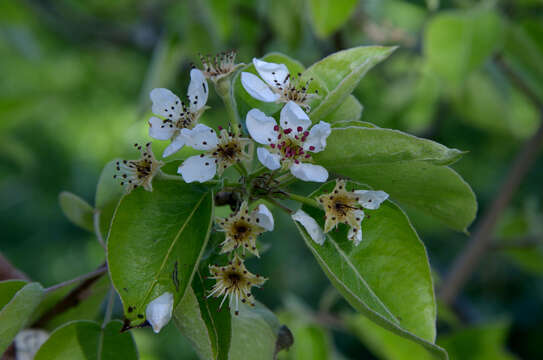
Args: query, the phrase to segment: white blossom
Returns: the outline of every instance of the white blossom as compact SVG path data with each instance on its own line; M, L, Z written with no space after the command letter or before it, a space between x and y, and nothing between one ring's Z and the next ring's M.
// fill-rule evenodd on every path
M195 126L204 110L208 97L209 91L206 79L202 71L193 68L190 73L191 79L188 89L187 98L188 104L180 100L179 97L169 90L164 88L156 88L151 91L150 96L152 103L152 112L159 117L154 116L149 119L149 135L158 140L171 140L171 144L164 150L163 157L169 156L181 149L185 145L186 141L182 133L181 129L191 129Z
M223 296L223 299L219 307L220 308L228 296L230 299L230 307L235 309L235 315L239 315L239 302L247 303L251 306L255 306L254 298L251 293L251 288L256 287L260 288L267 279L257 274L253 274L245 267L244 262L237 253L229 264L224 266L214 265L209 266L212 276L209 278L217 280L208 297L218 297Z
M202 154L188 157L178 169L178 173L181 174L185 182L205 182L211 180L217 172L220 176L225 169L244 159L250 159L245 149L250 142L250 140L228 131L226 129L222 129L218 137L214 130L209 127L202 124L198 124L192 129L182 129L181 133L185 139L187 145L197 150L202 150L207 151Z
M279 126L273 117L266 116L262 111L255 109L249 111L246 118L247 131L255 141L268 147L257 148L257 155L260 162L270 170L276 170L280 168L287 169L296 177L304 181L325 182L328 177L328 172L323 166L311 164L311 153L316 153L324 150L326 146L326 140L331 132L330 124L322 121L309 129L311 121L307 115L296 103L289 101L280 112Z
M137 160L122 160L116 162L117 175L112 176L120 181L121 186L125 186L128 192L140 186L148 191L152 191L152 180L164 163L156 159L152 151L151 144L150 142L143 146L136 143L134 145L141 153L141 158Z
M155 333L159 333L162 328L167 325L170 320L172 316L174 299L173 293L166 292L161 295L153 300L147 305L146 312L146 318L152 327Z
M292 101L296 103L307 111L311 110L308 103L312 99L317 96L317 91L313 94L308 93L309 82L313 79L309 79L306 83L301 82L301 74L295 79L291 75L286 65L267 62L253 58L253 64L260 77L248 72L241 73L241 82L246 91L255 99L265 102L287 102Z
M244 201L237 212L231 214L229 217L217 219L217 223L221 229L225 234L225 239L221 246L221 253L231 252L236 249L241 248L248 251L257 256L259 255L256 245L256 240L259 235L266 231L272 231L274 227L274 221L273 216L269 210L265 205L261 204L251 212L249 212L247 201Z
M211 80L215 83L221 79L231 74L238 68L244 64L235 64L236 53L233 49L229 51L220 53L214 56L208 55L204 56L200 55L200 57L203 67L203 73L205 77Z
M378 209L383 201L388 198L388 194L382 191L359 190L349 191L346 188L346 182L343 180L337 180L336 185L331 193L321 195L317 199L325 211L325 219L326 217L324 232L329 232L340 224L343 223L349 226L348 238L353 241L356 246L362 241L362 224L365 214L362 208L372 210Z

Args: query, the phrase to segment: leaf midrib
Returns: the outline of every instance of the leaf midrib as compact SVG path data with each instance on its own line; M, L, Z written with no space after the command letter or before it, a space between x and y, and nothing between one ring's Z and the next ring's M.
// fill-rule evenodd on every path
M151 285L144 296L143 299L138 308L141 308L146 302L152 291L158 282L158 278L162 272L172 252L174 247L188 223L189 223L195 213L199 208L203 200L208 194L207 192L204 192L202 196L191 212L174 238L167 252L161 265L155 276Z

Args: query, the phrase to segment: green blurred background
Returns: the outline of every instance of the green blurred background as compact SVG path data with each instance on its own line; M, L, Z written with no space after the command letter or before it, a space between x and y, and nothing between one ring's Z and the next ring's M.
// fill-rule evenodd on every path
M150 114L149 89L167 86L180 95L185 92L190 64L200 65L198 55L236 49L240 63L273 51L285 53L307 65L335 51L364 44L400 45L392 57L369 73L353 93L364 106L362 119L384 127L395 128L438 141L449 147L470 151L455 167L477 193L480 215L494 198L516 152L539 125L539 111L509 80L498 62L503 61L513 68L539 97L543 100L543 0L469 1L403 0L261 0L201 0L189 1L149 0L7 0L0 3L0 225L2 229L1 252L33 279L48 286L92 270L104 260L103 251L93 236L69 223L58 206L58 192L69 189L92 204L97 180L103 166L114 157L136 158L132 143L148 141L146 121ZM476 345L462 344L471 356L458 355L458 359L495 359L489 355L474 356L469 347L505 347L512 355L525 359L543 358L540 341L543 337L543 214L542 209L543 159L537 160L503 217L495 234L497 245L485 258L459 300L457 310L464 324L500 330L504 335ZM315 310L327 306L334 297L327 280L289 220L277 212L278 230L264 237L263 242L272 245L258 263L249 264L271 279L256 297L281 315L283 321L296 323L304 305ZM363 359L386 358L369 350L356 336L340 330L322 331L319 324L303 327L298 350L287 355L297 359ZM469 238L407 208L414 225L428 249L431 264L436 273L436 284ZM196 354L171 324L159 337L144 329L135 332L142 359L196 359ZM211 97L206 118L220 123L224 118L217 97ZM438 329L440 335L451 331L450 322L440 319ZM338 312L349 308L344 302L333 302ZM536 239L525 246L515 246L519 239ZM315 352L301 351L305 340ZM165 144L155 144L157 154ZM297 189L308 193L309 186Z

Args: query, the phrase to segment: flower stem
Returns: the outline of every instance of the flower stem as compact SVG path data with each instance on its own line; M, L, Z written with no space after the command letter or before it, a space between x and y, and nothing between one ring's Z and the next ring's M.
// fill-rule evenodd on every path
M222 100L226 108L231 125L232 130L236 136L239 134L239 116L237 110L237 105L233 94L232 87L232 81L230 76L226 78L222 79L215 83L215 88L217 93Z
M273 198L271 197L266 197L266 200L270 201L273 205L277 206L277 207L285 212L290 215L291 215L295 212L293 210L282 204Z
M297 201L304 204L320 209L321 207L318 202L313 199L299 195L296 194L286 193L286 196L292 200Z

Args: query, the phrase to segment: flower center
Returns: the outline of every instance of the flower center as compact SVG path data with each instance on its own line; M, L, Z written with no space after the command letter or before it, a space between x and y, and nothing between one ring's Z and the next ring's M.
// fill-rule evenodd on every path
M241 275L235 272L233 272L228 274L227 275L227 276L230 282L234 285L235 285L241 281Z
M275 152L281 155L282 162L292 163L293 162L297 164L303 159L307 160L311 158L311 155L305 151L303 146L309 134L308 130L304 132L302 126L294 130L290 128L283 129L276 125L274 130L279 133L277 139L277 144L270 144L270 147L275 150Z
M306 112L311 109L307 103L310 99L318 94L318 90L315 90L315 94L308 93L309 85L313 79L313 78L308 79L304 84L301 79L301 73L297 73L297 78L291 77L290 73L283 79L274 79L275 88L281 97L284 101L292 101L296 103L302 107ZM272 75L276 75L274 71Z

